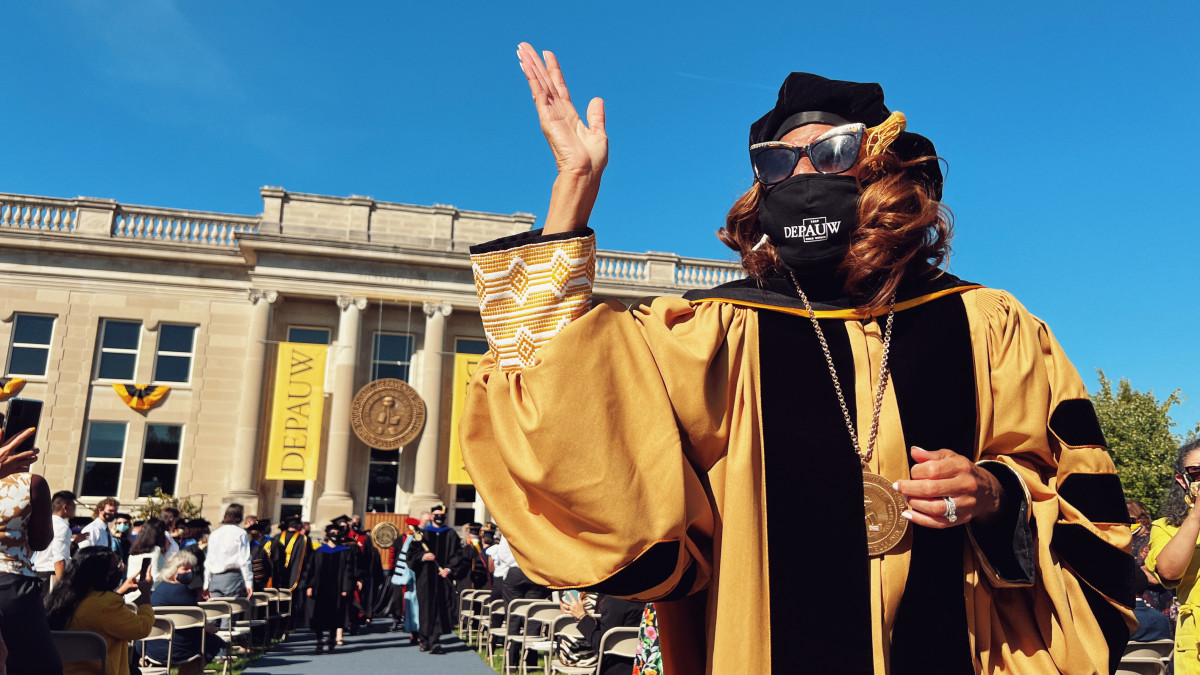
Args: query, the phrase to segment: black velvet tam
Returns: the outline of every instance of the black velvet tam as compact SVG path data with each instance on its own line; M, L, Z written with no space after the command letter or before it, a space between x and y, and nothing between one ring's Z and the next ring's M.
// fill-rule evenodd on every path
M778 139L792 128L811 122L823 122L837 125L839 117L845 123L860 122L870 128L881 124L891 113L884 103L884 93L879 84L831 80L814 74L793 72L785 80L780 89L775 107L750 126L749 145ZM931 141L921 135L905 131L889 147L901 159L910 160L925 156L936 157L936 151ZM915 179L925 184L934 199L941 199L943 178L938 161L928 161L910 169L909 173ZM825 113L815 115L803 113Z

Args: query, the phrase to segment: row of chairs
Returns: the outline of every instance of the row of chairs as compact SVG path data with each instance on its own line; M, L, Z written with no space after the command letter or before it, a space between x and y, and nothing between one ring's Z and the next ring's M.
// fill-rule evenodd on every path
M1166 675L1170 666L1170 662L1174 652L1174 641L1170 639L1144 642L1128 642L1124 654L1115 675Z
M638 627L616 627L605 632L601 640L598 664L594 666L576 666L563 663L557 659L557 645L564 636L582 637L576 626L577 622L571 615L562 613L558 600L513 599L506 607L502 600L489 600L491 591L466 589L459 594L459 628L467 644L485 652L490 664L497 646L503 650L503 675L516 671L526 675L528 658L532 654L544 655L544 674L563 673L569 675L589 675L600 672L605 656L632 658L637 650ZM515 664L510 663L510 654L518 650L520 655Z
M161 640L167 642L167 661L160 666L146 666L141 669L143 675L168 675L174 669L202 658L207 633L203 630L207 623L217 622L222 626L218 632L230 646L244 643L254 648L254 634L261 635L261 646L265 648L271 638L281 636L291 614L292 596L289 590L267 589L257 592L250 598L212 598L195 606L155 606L155 620L149 636L142 641L141 657L145 657L147 643ZM98 659L100 663L99 673L103 673L107 650L105 639L96 633L72 631L52 631L52 638L63 663L87 662ZM175 660L172 654L176 631L199 628L201 636L200 654L181 660ZM225 659L222 669L223 674L228 672L229 659Z

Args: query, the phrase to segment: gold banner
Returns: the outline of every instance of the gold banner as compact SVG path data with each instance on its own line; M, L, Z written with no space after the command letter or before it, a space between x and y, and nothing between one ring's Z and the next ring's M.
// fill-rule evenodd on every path
M449 449L448 476L447 480L448 484L471 485L472 481L466 470L459 441L458 428L463 412L468 387L476 366L484 356L479 354L455 354L453 389L453 398Z
M316 480L322 435L323 405L327 349L327 345L292 343L279 343L265 472L265 480Z

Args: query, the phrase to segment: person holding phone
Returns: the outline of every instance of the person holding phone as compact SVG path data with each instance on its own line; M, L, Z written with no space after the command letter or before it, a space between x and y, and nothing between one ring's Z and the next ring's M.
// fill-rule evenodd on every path
M1195 508L1197 496L1200 491L1200 438L1180 447L1174 467L1175 476L1163 510L1164 516L1151 523L1149 547L1144 566L1156 576L1163 586L1176 589L1179 606L1175 636L1174 666L1176 675L1200 675L1200 629L1196 614L1200 606L1200 530L1200 509Z
M61 665L51 642L50 631L42 605L42 584L35 571L32 559L33 552L47 549L53 537L50 489L43 477L29 472L39 453L37 448L19 449L26 440L33 437L34 429L28 428L5 442L0 449L0 528L0 633L8 650L7 666L9 675L24 673L60 673Z
M147 637L154 624L154 611L151 605L151 575L148 567L142 566L126 579L118 554L110 549L92 546L78 550L73 557L62 582L55 587L46 603L46 614L49 625L53 630L88 631L102 635L107 645L105 675L129 675L129 642ZM63 668L64 675L79 675L92 672L91 663L77 662ZM135 590L139 592L131 607L123 597Z

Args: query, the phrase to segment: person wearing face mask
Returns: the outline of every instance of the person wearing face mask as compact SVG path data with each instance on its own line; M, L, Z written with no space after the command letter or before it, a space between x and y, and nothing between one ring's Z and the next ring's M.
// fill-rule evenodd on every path
M442 653L439 637L452 631L452 605L455 599L452 571L458 569L461 562L461 542L453 528L446 526L446 515L444 506L439 505L430 509L430 518L423 528L414 533L407 554L408 567L415 577L416 596L419 614L418 622L420 649L436 654Z
M134 570L132 577L126 578L118 556L111 550L97 545L78 550L67 567L63 580L54 588L46 602L47 620L52 630L87 631L101 635L107 644L105 675L129 675L129 641L147 638L153 626L154 612L150 603L151 577L139 575L140 569ZM93 672L92 665L85 661L64 665L63 675L80 675ZM122 597L133 590L141 591L131 607Z
M544 228L471 247L481 315L490 350L475 370L459 430L465 463L484 502L504 527L521 570L535 583L656 602L666 672L780 672L800 653L807 671L843 673L1110 672L1119 661L1133 621L1128 526L1120 484L1085 387L1047 327L1010 295L945 273L952 220L942 201L943 178L932 141L909 131L907 117L886 107L881 86L796 73L787 76L771 109L749 127L750 189L734 204L717 236L740 256L747 278L685 296L593 304L597 236L587 225L609 157L603 100L593 99L581 120L554 55L520 45L518 57L558 169ZM835 560L840 601L810 612L810 589L794 579L829 578L830 555L812 556L787 532L800 510L822 514L823 547Z
M227 643L217 634L218 628L215 622L200 628L177 630L170 645L160 639L145 643L145 655L150 665L166 664L169 646L171 663L178 668L179 675L195 675L203 671L204 665L223 651ZM155 577L156 583L151 594L151 607L197 607L198 601L195 592L189 588L195 577L196 558L191 552L180 551L170 557ZM209 635L201 635L201 631L206 631ZM204 650L202 655L201 650L202 642Z
M1180 447L1174 466L1175 475L1163 509L1163 517L1152 522L1148 551L1145 560L1145 566L1166 588L1175 589L1179 607L1175 633L1174 672L1179 675L1194 675L1200 672L1200 628L1196 616L1200 603L1200 527L1200 509L1195 508L1197 496L1200 491L1200 440L1194 440Z
M81 533L87 537L78 543L79 549L93 546L101 546L120 553L120 545L110 529L110 525L116 520L117 512L120 507L120 502L111 496L100 501L96 506L93 521L86 526Z
M130 535L132 526L132 516L124 513L117 513L111 525L111 532L116 540L117 552L122 558L123 563L127 562L132 542Z

